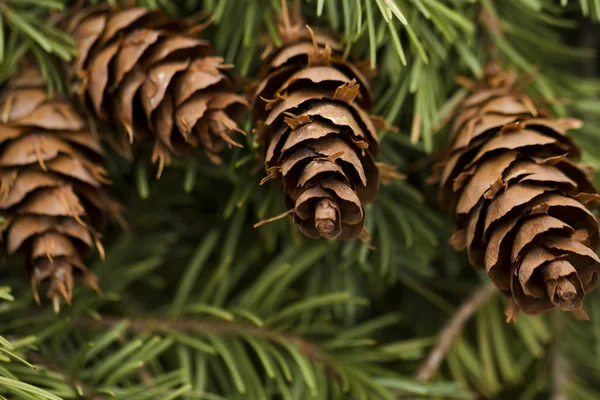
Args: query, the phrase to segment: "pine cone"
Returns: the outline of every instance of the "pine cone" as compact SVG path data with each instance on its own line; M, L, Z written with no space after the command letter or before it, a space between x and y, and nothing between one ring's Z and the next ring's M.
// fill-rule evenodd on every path
M92 7L82 11L71 20L67 29L77 41L78 57L74 66L74 79L82 101L87 103L98 118L111 124L132 142L134 137L154 141L153 161L159 161L159 176L164 165L170 163L171 154L182 155L200 144L213 162L220 163L219 152L226 146L242 146L232 139L233 131L241 132L235 121L247 106L245 98L233 93L233 82L225 71L233 66L223 64L223 58L210 56L212 49L208 41L197 38L197 33L202 27L171 20L159 12L141 8L129 8L117 11L104 7Z
M103 221L103 213L107 211L117 214L121 211L120 205L111 200L102 187L109 182L106 171L100 164L103 158L103 150L96 138L91 134L84 121L66 99L48 96L46 83L38 69L27 65L8 85L1 100L0 145L0 212L4 220L2 230L8 253L12 254L21 249L26 256L26 267L31 278L35 299L39 302L38 287L44 280L49 282L48 295L58 307L60 295L69 303L71 299L74 275L79 276L88 287L98 290L97 279L85 266L81 258L95 246L102 253L99 234L96 229Z
M457 249L467 248L470 262L476 268L485 268L490 278L503 293L513 298L516 305L529 315L535 315L557 306L583 317L582 302L585 294L593 289L597 279L600 261L594 251L599 241L598 221L588 208L598 199L589 170L574 161L580 154L580 150L566 134L565 129L578 126L579 121L554 119L517 90L515 74L500 71L493 65L487 69L486 77L473 85L472 92L460 105L454 120L449 154L441 166L440 203L452 207L457 229L451 240ZM506 310L509 319L516 317L517 308L513 305Z
M285 206L302 232L310 238L349 239L358 237L363 230L364 216L364 204L372 202L378 193L379 172L374 160L380 151L376 131L384 125L380 120L367 114L371 107L371 94L365 69L352 62L343 59L340 45L330 34L303 28L298 24L291 26L288 21L279 27L284 46L269 52L261 74L264 79L253 90L253 114L259 125L258 134L260 140L266 143L265 164L268 175L263 181L276 177L283 185Z

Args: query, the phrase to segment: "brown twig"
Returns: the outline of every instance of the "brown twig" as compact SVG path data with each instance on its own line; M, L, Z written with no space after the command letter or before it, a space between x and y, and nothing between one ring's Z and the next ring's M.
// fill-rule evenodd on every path
M559 349L555 349L553 353L551 368L552 384L552 391L551 400L567 400L567 386L569 379L569 371L567 362Z
M564 355L561 345L564 341L560 340L566 335L565 314L560 311L555 309L551 315L552 326L554 341L552 348L551 355L550 373L552 386L550 400L567 400L567 388L570 377L570 372L568 362Z
M442 330L439 336L438 344L430 353L426 360L420 367L417 373L417 379L423 382L429 381L438 371L443 360L458 336L462 331L465 325L480 307L489 301L494 296L499 292L494 285L485 285L474 292L457 310Z
M484 27L483 33L484 33L483 39L484 41L486 52L486 63L499 64L499 50L496 43L495 37L500 37L504 36L504 31L501 20L494 14L488 10L482 4L479 15L479 24ZM490 2L491 7L495 8L495 1Z
M205 333L218 334L222 336L251 336L255 338L274 341L283 339L296 346L305 356L313 361L324 362L328 356L318 347L300 336L259 326L230 322L206 321L186 319L179 319L147 319L129 320L127 331L132 334L147 332L163 332L168 329L188 334L198 334ZM105 316L100 320L87 316L83 316L75 324L82 329L97 330L106 330L123 321L121 317Z

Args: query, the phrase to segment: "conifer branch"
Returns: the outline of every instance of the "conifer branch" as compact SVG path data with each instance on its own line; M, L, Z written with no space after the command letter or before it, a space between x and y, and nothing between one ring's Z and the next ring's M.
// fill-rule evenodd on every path
M352 241L323 246L292 237L286 224L271 224L258 231L250 226L257 220L277 213L279 190L267 190L247 175L260 150L249 134L245 148L226 153L221 166L204 165L201 159L176 157L160 182L149 177L146 162L133 169L110 151L107 155L115 195L127 200L131 233L124 237L109 229L104 238L108 259L91 268L100 278L103 298L77 289L72 307L64 307L57 318L50 309L33 307L27 283L17 271L23 259L1 256L0 317L0 398L44 399L115 399L334 398L496 398L507 392L559 399L600 397L593 365L599 356L597 326L568 319L521 318L518 324L504 324L495 300L496 289L490 285L467 293L479 284L462 258L444 244L447 222L431 205L421 181L435 158L439 137L465 90L453 94L457 76L482 76L487 52L502 65L535 76L529 93L559 114L586 118L585 126L576 134L588 162L600 166L600 118L599 85L577 73L584 57L593 57L590 51L573 46L575 35L595 36L572 19L577 11L598 21L600 13L595 0L502 1L288 0L290 10L312 26L335 32L345 58L369 58L379 73L372 78L373 112L401 129L401 134L380 134L382 162L393 164L411 177L381 188L378 201L364 209L375 252ZM76 53L73 38L61 31L58 21L92 5L106 4L107 0L0 0L0 84L12 77L23 57L34 57L53 93L71 87L62 68L72 66ZM200 36L214 46L214 56L224 57L224 65L236 64L226 75L254 78L261 62L260 51L268 38L280 47L285 40L277 33L280 0L109 0L110 5L161 9L174 19L199 14L214 22ZM463 296L465 303L447 313L435 289ZM587 304L593 322L600 320L600 296L592 293ZM140 199L131 185L136 173L139 187L151 200ZM105 141L116 140L93 119ZM99 309L115 311L103 319L93 319ZM440 332L437 338L419 336L425 332ZM442 383L441 367L452 376ZM403 317L387 314L389 304ZM408 133L414 120L414 142ZM419 370L412 360L424 361ZM161 314L149 313L160 306Z
M131 334L148 333L159 333L169 329L188 334L198 334L207 333L228 336L247 336L270 341L277 339L283 339L294 345L309 359L313 361L325 361L328 356L315 344L300 336L264 327L232 322L204 321L180 318L176 319L148 319L130 320L126 331ZM77 320L76 325L81 328L92 330L106 330L112 328L116 325L123 322L123 318L112 316L105 316L101 319L96 319L88 316L84 316Z

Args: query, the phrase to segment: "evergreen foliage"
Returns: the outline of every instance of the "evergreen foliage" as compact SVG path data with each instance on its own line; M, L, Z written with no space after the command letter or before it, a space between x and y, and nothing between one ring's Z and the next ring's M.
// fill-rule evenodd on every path
M313 399L537 399L546 398L583 400L600 398L600 292L586 296L586 310L592 322L582 322L558 311L535 317L521 316L515 324L504 323L505 300L448 243L451 221L436 208L435 189L425 183L450 130L444 126L453 107L466 93L456 82L460 76L481 76L490 47L497 49L499 59L531 78L530 93L559 115L583 118L585 126L571 134L584 150L583 161L600 167L600 82L579 72L596 53L577 46L582 20L600 20L600 3L588 0L302 0L302 14L311 25L324 25L339 33L348 54L369 59L378 72L373 82L375 112L401 131L382 133L380 161L397 166L408 178L383 185L376 201L365 208L372 249L357 240L345 242L314 241L300 236L284 219L253 229L253 223L284 212L279 187L262 185L261 150L255 142L249 117L241 126L249 133L242 149L233 149L217 167L200 151L187 158L176 158L157 181L147 148L128 161L110 148L112 134L105 131L113 194L127 206L128 231L114 225L103 237L107 257L87 264L99 276L103 296L82 288L75 289L72 307L64 306L56 316L49 301L36 307L19 256L3 256L0 268L0 399ZM280 0L110 0L112 6L131 4L160 9L177 18L197 13L214 20L204 34L244 84L253 82L265 41L279 42L275 26ZM58 28L65 12L103 1L41 0L0 0L0 81L7 82L24 56L33 56L54 90L70 91L62 75L62 66L74 57L74 41ZM443 337L449 340L438 364L429 370L427 360Z

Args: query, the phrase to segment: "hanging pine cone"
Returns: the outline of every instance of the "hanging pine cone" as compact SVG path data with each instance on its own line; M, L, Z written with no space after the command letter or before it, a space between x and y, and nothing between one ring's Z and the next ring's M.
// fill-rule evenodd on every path
M261 74L263 79L253 90L253 114L259 125L259 140L266 142L265 164L268 175L263 181L275 178L283 183L285 206L302 232L310 238L349 239L358 237L363 230L364 216L364 204L372 202L378 193L379 172L374 160L380 151L376 131L383 126L382 120L369 116L371 96L366 69L342 58L342 49L337 40L326 33L302 27L300 23L292 26L284 8L284 23L278 27L284 46L268 51Z
M141 8L129 8L117 11L106 7L92 7L79 13L71 20L67 29L77 41L78 55L73 71L80 96L100 120L107 121L132 142L134 137L140 140L148 139L154 142L153 161L159 161L159 176L164 164L170 164L171 154L182 155L193 148L201 145L213 162L220 163L218 153L226 146L242 146L231 138L235 131L241 132L235 121L247 106L245 98L233 92L233 82L225 71L233 66L223 64L223 59L211 56L212 50L209 42L196 37L202 26L170 20L159 12Z
M7 250L10 255L21 249L25 254L27 270L31 278L35 298L39 303L38 286L46 280L49 284L48 294L57 308L61 296L69 303L71 299L74 277L80 277L87 286L98 290L97 279L85 266L82 260L83 256L96 246L102 255L99 232L95 229L104 221L103 214L107 211L114 214L120 213L120 205L111 200L102 187L110 181L106 178L107 172L101 165L103 150L82 119L67 100L59 97L49 98L45 81L37 68L26 66L9 84L2 97L0 132L0 212L4 220L2 230Z
M494 64L487 69L486 76L471 87L472 92L460 105L455 115L450 142L451 149L441 168L440 203L451 207L455 216L456 231L451 240L457 249L467 248L470 262L476 268L485 268L490 278L500 290L514 300L507 309L507 318L514 319L519 308L529 315L535 315L557 306L566 311L574 311L577 317L586 317L581 307L584 295L592 289L597 281L600 261L594 251L599 242L599 228L597 220L588 208L598 197L592 183L591 173L575 161L581 151L566 134L565 129L576 127L579 121L553 119L529 98L518 91L514 74L500 71Z

